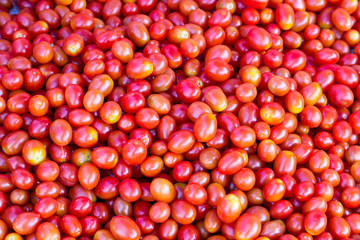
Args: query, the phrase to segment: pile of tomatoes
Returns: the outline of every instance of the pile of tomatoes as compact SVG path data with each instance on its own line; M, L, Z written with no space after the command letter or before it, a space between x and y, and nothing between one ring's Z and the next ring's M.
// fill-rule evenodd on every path
M360 5L357 0L20 0L0 0L0 240L284 240L360 240L360 83Z

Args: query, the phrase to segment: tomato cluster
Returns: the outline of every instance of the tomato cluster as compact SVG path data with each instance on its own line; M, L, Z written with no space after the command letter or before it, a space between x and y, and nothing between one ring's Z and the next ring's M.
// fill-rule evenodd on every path
M0 0L0 240L308 240L360 240L360 83L360 6L357 0L19 0Z

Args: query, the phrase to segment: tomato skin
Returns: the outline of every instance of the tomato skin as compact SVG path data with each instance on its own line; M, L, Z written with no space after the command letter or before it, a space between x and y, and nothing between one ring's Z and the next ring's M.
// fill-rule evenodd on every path
M141 23L134 21L132 21L128 24L127 33L130 39L134 44L135 46L140 47L144 47L146 43L150 40L149 33L145 25Z
M211 89L205 93L204 97L205 103L209 105L212 110L217 112L221 112L226 109L228 102L227 104L227 99L225 95L221 89L215 88L213 89Z
M71 34L64 39L64 52L69 56L70 56L74 57L79 55L84 48L84 40L77 34Z
M289 201L285 200L281 200L272 205L270 209L270 214L272 218L277 219L284 219L291 215L293 211L293 207L291 203Z
M285 225L283 221L281 220L272 220L274 221L270 221L264 224L263 228L260 234L260 236L269 238L270 239L275 239L279 237L285 233ZM272 230L275 229L276 229L276 231Z
M25 161L32 165L37 165L44 161L46 157L46 150L43 144L40 142L36 140L28 140L24 145L22 150L22 154L24 158Z
M98 111L101 107L104 101L104 94L99 90L93 89L89 89L85 94L83 100L83 104L85 109L90 112L94 112Z
M205 203L207 198L207 193L205 189L201 186L195 183L190 183L192 184L188 184L184 189L184 195L186 200L192 204L197 205L201 205Z
M141 195L141 191L139 183L132 179L128 178L129 179L124 179L119 185L119 192L121 197L125 200L129 202L133 202L137 201L140 197Z
M334 24L339 30L344 31L350 30L351 26L351 19L349 13L344 9L335 9L331 15L331 18Z
M293 152L287 151L281 151L277 156L275 159L273 167L274 169L275 174L277 177L281 177L285 175L289 175L292 176L295 174L297 162L296 156Z
M74 131L73 136L73 141L76 145L80 147L85 148L93 147L98 141L98 133L96 129L92 127L88 126L82 126L80 127Z
M345 207L354 208L354 207L358 207L360 205L358 200L360 197L360 191L357 190L360 190L354 187L348 187L344 189L344 190L341 194L341 200Z
M296 50L291 50L284 55L282 67L283 67L289 70L292 74L303 69L305 67L306 63L306 56L302 51Z
M269 103L267 103L262 106L260 110L260 116L262 120L270 125L275 125L279 124L283 121L285 114L285 112L283 108L280 104L273 102Z
M137 125L143 128L148 129L153 129L158 126L159 122L159 116L157 112L151 108L141 108L135 115L135 121Z
M199 99L201 94L201 91L198 85L194 82L188 79L184 79L177 84L176 89L178 96L183 102L187 103L191 103Z

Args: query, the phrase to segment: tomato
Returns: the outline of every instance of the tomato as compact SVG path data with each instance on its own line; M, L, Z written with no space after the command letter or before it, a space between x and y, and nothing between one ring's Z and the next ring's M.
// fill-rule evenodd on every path
M46 150L44 146L40 141L34 140L28 140L24 145L22 150L22 154L24 158L25 161L32 165L37 165L44 161L46 157Z
M229 223L234 222L237 220L241 213L242 209L240 199L236 196L232 194L228 194L223 198L219 201L217 208L217 214L219 218L222 222Z
M248 157L247 153L244 150L240 149L239 150L235 150L231 152L224 154L220 159L218 164L219 170L222 173L228 175L233 175L246 165L248 161Z
M171 215L172 217L177 223L185 225L190 224L195 220L196 215L196 211L195 207L186 201L184 200L178 199L180 200L175 200L171 205Z
M357 207L359 206L359 202L358 200L360 196L360 193L357 188L353 187L347 187L349 188L345 188L343 192L341 194L341 200L345 207L349 207L352 208Z
M130 39L134 44L135 46L140 47L144 47L149 40L150 40L149 33L145 25L139 22L133 21L132 21L128 23L127 33Z
M135 79L143 79L149 76L153 73L153 65L151 61L148 58L142 57L138 58L135 58L129 61L129 62L126 67L126 73L128 77Z
M274 179L265 184L263 191L264 199L269 202L275 202L279 200L284 196L285 192L285 186L284 182L280 179Z
M98 147L100 148L96 148L95 150L91 152L90 158L92 162L96 166L103 169L112 169L117 164L118 160L118 153L113 148L107 147Z
M69 208L69 213L78 218L83 217L87 215L91 212L92 206L91 200L85 197L80 197L76 198L70 203Z
M210 78L211 80L216 81L222 82L230 78L231 74L231 70L229 65L225 62L220 59L216 58L218 59L213 59L208 61L205 65L205 69L204 70L206 74L206 76Z
M40 222L40 218L39 214L33 213L21 213L15 218L13 223L13 227L16 233L18 233L22 235L28 235L34 232L39 224Z
M60 119L58 119L51 123L50 128L50 136L54 143L55 143L60 146L64 146L70 143L70 142L72 138L72 129L70 125L67 121Z
M99 90L93 89L89 89L85 94L83 100L83 104L85 109L90 112L94 112L98 111L101 107L104 101L104 94Z
M71 215L66 215L62 217L60 221L60 227L63 232L70 236L76 237L80 235L82 232L82 227L80 222L75 216Z
M64 52L68 55L73 57L77 56L81 53L84 48L84 40L77 34L71 34L64 39L63 48L64 46Z
M143 142L137 139L131 139L125 143L124 148L123 146L122 156L125 162L129 164L130 165L136 165L141 163L145 160L146 156L146 148Z
M196 119L194 127L194 134L196 139L201 142L207 142L214 138L216 133L217 127L217 121L216 117L212 114L208 113L203 113Z
M278 6L277 7L275 13L275 20L279 27L283 30L288 30L292 28L294 26L295 22L295 17L293 8L288 4L285 3Z
M327 218L325 214L319 210L313 210L306 215L304 219L304 225L306 232L307 232L312 235L318 235L324 231L327 225Z
M244 214L240 216L238 220L236 221L234 233L236 238L239 239L253 239L257 238L260 234L261 230L261 223L258 217L255 215L251 213L244 213Z
M57 227L52 224L53 223L44 222L39 225L36 231L36 238L40 240L45 240L51 238L55 240L60 240L60 232Z
M96 187L98 184L100 180L100 174L99 170L94 164L90 163L85 163L79 168L78 175L79 181L80 183L85 189L90 190Z
M194 183L193 183L186 185L186 187L184 189L184 196L187 201L194 205L201 205L205 203L207 199L207 192L204 187L201 186L201 185Z
M151 193L153 197L159 201L162 201L167 203L171 203L174 199L176 194L175 189L172 183L169 181L165 179L160 178L156 178L151 182L150 189Z
M260 52L264 51L270 48L272 44L271 37L269 33L265 30L261 28L252 28L254 29L250 30L247 36L247 42L248 44L252 49L257 51Z
M353 93L350 89L350 88L342 84L333 84L329 89L327 94L328 94L329 101L333 106L340 107L349 107L354 101L354 97Z
M3 152L10 156L18 154L22 151L22 148L27 141L29 140L29 136L28 135L25 131L19 130L13 132L8 134L2 141L2 148Z
M279 124L283 121L285 116L285 112L283 108L280 104L273 102L269 103L267 103L262 106L260 110L260 116L262 120L270 125L275 125Z
M349 13L344 9L336 9L331 15L331 19L336 28L337 28L342 31L345 31L350 30L351 26L351 19Z
M251 128L247 126L239 126L239 127L230 132L230 138L233 144L237 147L242 148L246 148L251 147L254 143L255 145L256 138L255 131Z
M152 221L153 221L156 223L162 223L166 221L167 221L170 216L170 207L167 203L163 202L158 202L151 206L151 207L149 211L149 215Z

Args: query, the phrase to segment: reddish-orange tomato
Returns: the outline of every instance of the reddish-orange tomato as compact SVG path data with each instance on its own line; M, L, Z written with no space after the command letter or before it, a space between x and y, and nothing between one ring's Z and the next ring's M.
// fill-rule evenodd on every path
M233 151L225 154L221 157L218 164L219 170L222 174L229 175L233 175L246 165L248 161L248 156L246 152L241 149L237 149Z
M96 166L103 169L110 169L114 168L118 161L118 154L115 149L108 147L100 147L91 152L90 158L92 162Z
M83 104L85 109L90 112L95 112L99 110L103 104L104 100L104 94L99 90L93 89L89 89L85 94L83 100Z
M145 144L141 141L137 139L131 139L127 141L123 147L122 153L122 157L127 164L132 165L136 165L142 163L146 158L146 148Z
M217 206L217 214L219 218L222 222L229 223L235 222L241 214L242 208L240 200L237 196L232 194L229 194L220 200Z
M327 218L325 214L319 210L314 210L308 213L307 213L304 219L304 227L307 233L311 234L312 235L318 235L323 232L326 228L327 224Z
M175 200L171 205L171 217L178 223L184 225L190 224L195 220L196 216L196 211L195 207L186 201L184 200L178 199L180 200Z
M255 131L251 128L247 126L238 126L240 127L236 128L232 131L231 130L230 137L231 141L236 147L243 148L247 148L253 146L254 143L255 145L256 137Z
M281 123L284 119L285 115L285 111L283 107L279 104L274 102L270 102L263 105L260 110L260 116L262 120L270 125L276 125Z
M73 57L77 56L81 53L84 48L84 44L85 44L83 39L80 35L76 34L71 34L64 39L63 46L64 52L69 56Z
M191 149L195 142L195 137L193 133L191 131L187 130L181 130L173 133L170 137L168 141L168 146L169 150L175 153L181 154L186 152Z
M150 191L154 199L158 201L162 201L167 203L171 203L175 198L176 196L176 192L174 187L172 183L166 179L160 178L155 178L151 183L150 187Z
M275 20L278 25L280 29L285 30L289 30L294 26L295 22L295 17L293 8L288 4L286 3L282 4L280 4L280 5L276 7L275 16Z
M249 213L243 213L236 222L234 232L236 238L239 239L255 239L260 235L261 229L261 223L259 219L255 214Z
M34 232L38 226L40 222L40 216L39 214L28 212L30 213L22 213L16 216L12 225L15 232L22 235L28 235Z
M60 119L58 119L51 123L50 128L50 136L53 142L58 145L60 146L64 146L70 143L70 142L72 138L72 129L70 125L67 121Z
M46 157L46 150L44 146L40 141L36 140L28 140L24 145L22 149L22 155L25 161L29 163L31 165L37 165L44 161Z
M59 240L60 238L60 232L57 227L53 224L48 222L43 222L45 223L41 223L37 228L36 233L36 238L40 240L45 240L51 238L55 240Z
M274 179L265 184L265 185L263 189L263 195L265 200L269 202L275 202L279 200L284 196L285 192L285 186L284 182L280 179Z
M194 126L194 134L197 141L202 142L207 142L214 138L216 133L217 127L217 120L215 116L213 114L209 113L202 113L196 120Z
M142 57L138 57L140 58L135 58L129 61L129 62L126 67L126 73L128 77L135 79L143 79L149 76L153 73L153 65L149 58Z
M53 58L54 54L54 51L50 42L43 41L38 43L33 47L33 56L38 63L43 64L50 62Z

